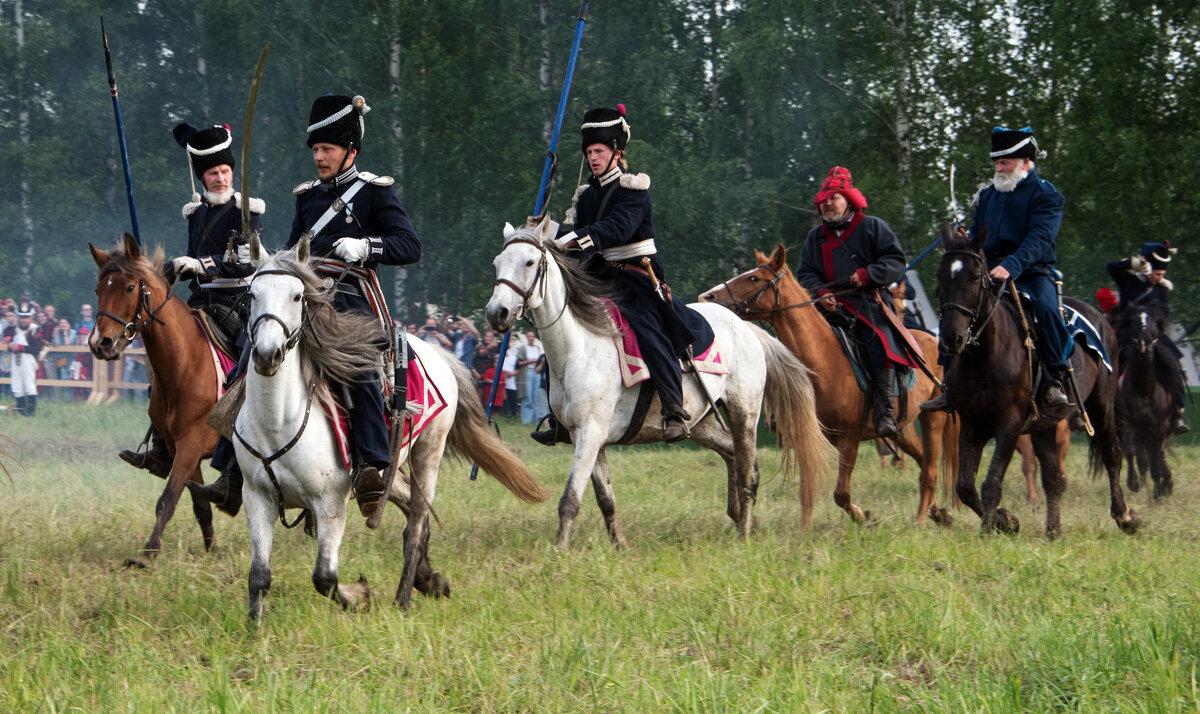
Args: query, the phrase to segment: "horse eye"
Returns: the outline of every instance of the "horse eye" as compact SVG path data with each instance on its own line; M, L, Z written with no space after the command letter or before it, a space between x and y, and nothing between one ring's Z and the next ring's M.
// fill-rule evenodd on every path
M300 302L303 296L299 293L295 293L293 297L293 302Z
M526 263L526 267L531 267L534 265L535 261L531 259Z
M135 288L135 286L131 284L127 286L126 291L129 292L133 292Z
M750 276L749 278L749 282L756 282L760 279L756 276Z

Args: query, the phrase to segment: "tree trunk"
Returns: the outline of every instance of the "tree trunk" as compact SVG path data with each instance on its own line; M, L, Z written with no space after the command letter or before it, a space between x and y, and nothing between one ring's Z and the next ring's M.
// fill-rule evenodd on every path
M21 177L20 183L19 196L25 253L20 272L20 287L23 295L32 295L33 281L33 267L35 243L34 236L34 226L30 204L30 192L26 159L21 158L19 169ZM30 120L29 91L25 81L24 33L22 0L16 0L14 10L14 22L16 30L17 59L16 84L19 97L18 124L18 136L22 144L25 156L29 156L30 137L29 128Z
M404 155L402 142L403 130L400 107L401 101L401 47L398 29L395 29L391 39L389 60L388 64L390 107L392 114L391 130L395 145L392 164L396 190L403 200L403 190L405 170ZM401 316L408 317L405 306L406 296L406 284L408 275L406 266L396 266L394 273L392 289L393 293L393 317ZM397 12L392 16L400 16Z

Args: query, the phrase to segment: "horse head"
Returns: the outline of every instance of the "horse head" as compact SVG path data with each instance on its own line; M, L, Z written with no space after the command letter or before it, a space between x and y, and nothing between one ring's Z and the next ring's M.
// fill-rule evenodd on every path
M251 348L251 356L256 372L264 376L273 376L278 370L286 355L298 342L303 324L305 309L305 284L288 263L294 261L304 266L308 256L308 238L303 236L294 251L284 251L269 257L256 236L251 239L251 260L258 268L251 281L249 292L251 301L248 332Z
M158 319L155 314L170 300L171 294L161 273L162 249L157 249L147 258L131 234L126 233L121 245L108 252L97 248L89 242L89 249L98 267L97 304L95 323L88 339L88 344L94 357L105 360L114 360L120 357L124 349L133 339L136 333Z
M725 282L708 289L699 295L699 301L715 303L724 306L740 316L749 317L760 315L768 317L779 307L780 295L777 285L787 272L787 248L781 243L769 257L757 249L755 253L757 266Z
M548 264L547 250L554 239L555 224L547 215L534 227L527 226L517 229L507 222L503 229L504 243L502 251L493 261L496 272L493 293L486 307L487 320L492 329L506 333L524 313L540 306L545 296L545 283Z
M1154 307L1138 305L1133 305L1121 312L1117 319L1114 327L1122 342L1134 346L1141 355L1150 354L1161 336L1165 334L1169 328L1166 318Z
M987 235L986 225L981 228L973 240L966 233L953 231L949 225L944 225L942 232L944 254L937 272L937 294L942 306L939 324L941 352L957 356L976 336L972 332L985 317L995 301L992 291L986 258L983 251Z

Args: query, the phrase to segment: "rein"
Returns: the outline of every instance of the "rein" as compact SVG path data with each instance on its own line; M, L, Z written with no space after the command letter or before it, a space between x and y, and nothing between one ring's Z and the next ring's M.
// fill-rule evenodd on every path
M779 305L781 297L781 291L777 286L785 273L777 271L767 264L757 266L772 271L773 278L764 284L756 293L741 301L736 300L728 281L724 281L721 285L729 295L734 304L728 309L740 316L769 315L793 309L814 305L828 298L826 296L784 306ZM775 306L769 309L751 308L750 305L755 302L768 290L773 288L775 296ZM814 290L830 289L844 283L841 279L817 286ZM838 289L833 291L835 296L841 294L855 291L860 288Z
M118 323L124 323L123 336L126 342L132 341L134 335L152 322L156 322L162 325L166 325L157 315L173 297L173 293L168 288L164 301L155 309L151 308L151 293L144 278L139 278L140 297L137 311L129 320L106 310L97 310L97 320L101 317L106 317ZM146 317L142 317L143 311L147 312Z
M533 282L527 290L505 278L499 278L494 281L493 287L501 285L508 287L522 297L522 303L516 319L526 318L539 330L548 328L560 320L565 313L568 301L564 298L562 307L558 315L548 323L540 326L533 322L532 318L527 317L527 303L530 297L536 292L540 300L545 298L548 267L547 249L540 241L522 236L511 238L505 245L505 250L509 246L516 243L524 243L535 247L542 253Z
M283 347L283 354L285 355L298 344L304 330L308 324L308 319L307 303L305 302L302 309L303 319L300 325L293 330L279 317L272 313L261 313L249 327L248 332L251 349L256 349L256 337L257 327L264 321L274 321L280 325L286 337L285 343ZM296 277L294 273L283 270L276 269L256 272L255 277L262 275L283 275L291 277Z

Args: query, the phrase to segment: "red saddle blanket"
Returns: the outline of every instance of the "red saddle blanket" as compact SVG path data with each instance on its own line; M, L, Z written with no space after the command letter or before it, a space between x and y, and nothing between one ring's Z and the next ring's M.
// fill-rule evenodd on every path
M619 330L620 336L614 340L618 354L623 386L629 388L649 379L650 375L631 325L625 319L616 305L608 300L604 300L610 315ZM704 353L693 357L697 371L710 374L727 375L731 372L717 349L714 341ZM685 372L690 371L692 367L681 360L681 369Z
M400 417L405 420L400 433L400 445L392 444L392 452L403 454L413 441L428 425L431 420L447 408L448 403L436 385L428 376L427 369L414 353L407 372L407 412ZM321 404L330 419L341 458L344 466L350 469L351 463L348 415L339 398L329 388L319 390ZM385 412L389 431L391 432L390 413Z
M216 373L216 394L218 399L224 395L226 376L236 364L236 360L228 356L215 345L204 324L201 316L193 313L192 317L196 322L198 327L205 338Z

